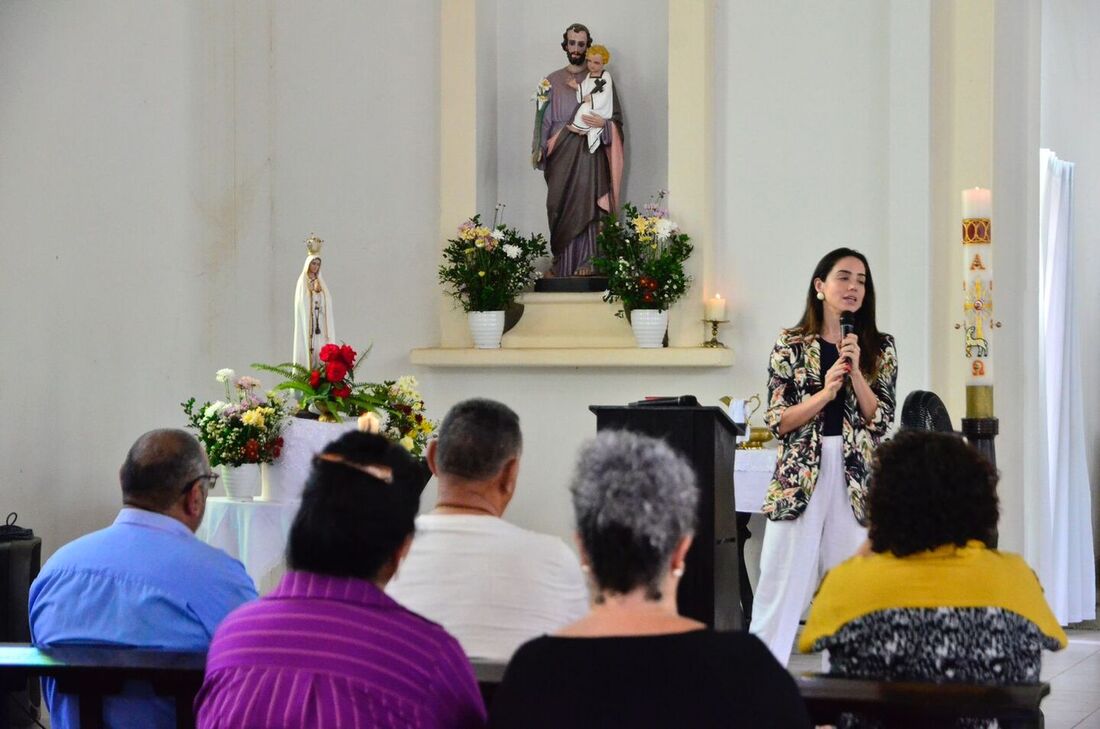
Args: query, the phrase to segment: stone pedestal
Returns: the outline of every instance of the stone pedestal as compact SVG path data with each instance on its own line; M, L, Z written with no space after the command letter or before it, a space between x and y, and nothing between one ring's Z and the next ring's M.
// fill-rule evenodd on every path
M527 293L517 299L524 307L523 314L516 326L505 334L502 340L502 349L547 348L635 348L636 344L630 326L626 320L615 316L619 304L604 303L601 293Z

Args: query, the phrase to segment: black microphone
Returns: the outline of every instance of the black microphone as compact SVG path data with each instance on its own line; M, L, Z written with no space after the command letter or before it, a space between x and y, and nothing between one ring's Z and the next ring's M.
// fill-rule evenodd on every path
M855 316L853 312L845 311L840 314L840 324L842 339L855 332ZM851 363L853 367L857 363Z
M845 311L840 314L840 323L842 338L855 332L855 316L853 312Z

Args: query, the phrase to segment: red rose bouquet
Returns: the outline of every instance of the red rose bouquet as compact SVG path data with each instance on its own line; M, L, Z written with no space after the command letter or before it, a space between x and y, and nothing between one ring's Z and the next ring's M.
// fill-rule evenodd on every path
M344 415L357 416L365 412L384 409L386 399L377 393L377 386L371 383L357 383L354 378L355 369L369 352L369 347L361 356L349 345L325 344L318 354L320 361L313 369L292 362L275 365L256 363L252 365L255 369L272 372L286 378L275 390L295 390L298 394L299 414L313 410L326 422L339 422Z

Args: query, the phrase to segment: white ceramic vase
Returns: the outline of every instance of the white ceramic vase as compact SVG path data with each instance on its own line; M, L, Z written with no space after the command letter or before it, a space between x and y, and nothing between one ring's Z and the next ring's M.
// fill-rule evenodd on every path
M636 341L639 348L659 348L663 346L663 342L668 323L668 310L661 311L649 309L635 309L630 312L631 324Z
M262 493L262 475L261 464L251 463L235 467L224 465L220 466L227 496L236 500L250 501Z
M504 325L505 311L470 311L468 315L468 322L475 348L482 349L495 349L500 348Z

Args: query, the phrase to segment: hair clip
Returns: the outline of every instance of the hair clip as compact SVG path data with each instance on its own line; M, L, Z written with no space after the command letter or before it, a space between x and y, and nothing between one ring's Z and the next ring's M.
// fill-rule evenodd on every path
M331 453L320 453L315 456L316 459L339 464L349 467L364 473L387 484L393 484L393 469L388 466L373 464L360 464L352 462L337 454Z

